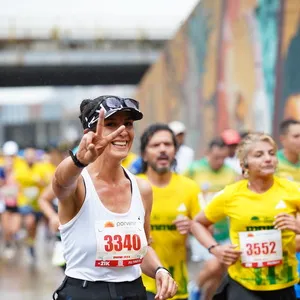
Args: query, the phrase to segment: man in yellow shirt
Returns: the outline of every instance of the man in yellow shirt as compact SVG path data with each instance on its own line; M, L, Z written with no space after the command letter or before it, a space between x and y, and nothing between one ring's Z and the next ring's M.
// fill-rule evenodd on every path
M40 211L38 203L38 198L43 188L47 185L47 181L45 180L44 173L43 169L40 164L37 160L36 149L32 148L26 148L24 152L24 157L25 163L21 166L17 167L15 171L15 176L20 188L20 195L18 199L19 210L22 215L24 220L24 224L28 234L27 240L27 244L32 263L35 263L36 258L36 254L34 246L38 223L42 216L42 214Z
M154 248L164 267L166 267L178 284L178 289L177 294L171 299L188 299L187 285L188 281L187 262L186 243L187 237L190 230L191 220L200 210L198 202L199 189L196 183L190 179L172 172L171 169L174 162L176 151L176 140L174 134L166 124L154 124L146 129L141 138L141 152L143 160L143 168L144 174L138 175L151 183L153 191L153 203L151 217L151 236L152 242L151 246ZM147 300L154 299L156 292L155 281L151 278L143 275L143 281L147 291Z

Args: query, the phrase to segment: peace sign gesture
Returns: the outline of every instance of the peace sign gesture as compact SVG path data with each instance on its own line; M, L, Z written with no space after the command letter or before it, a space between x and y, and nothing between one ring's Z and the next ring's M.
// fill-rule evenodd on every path
M98 122L97 123L96 132L90 131L84 134L80 142L78 150L76 154L77 158L82 164L87 165L95 161L103 152L107 145L121 133L125 128L124 124L116 130L107 136L103 136L104 120L104 110L100 109Z

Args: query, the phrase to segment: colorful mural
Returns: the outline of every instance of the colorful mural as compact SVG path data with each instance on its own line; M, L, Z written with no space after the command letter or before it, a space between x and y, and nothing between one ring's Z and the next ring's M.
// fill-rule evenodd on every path
M183 121L189 129L187 142L197 150L197 154L201 155L210 139L226 128L235 128L239 130L257 130L277 134L278 122L289 116L300 118L300 62L299 54L300 50L300 0L202 0L174 37L166 46L158 61L148 71L140 83L136 96L141 102L142 109L146 112L140 130L150 123L157 121L166 122L176 119Z
M274 124L283 118L295 118L300 120L300 59L299 55L300 51L300 1L286 0L283 2L282 13L282 24L280 30L280 40L281 40L278 58L278 83L276 96L277 96Z

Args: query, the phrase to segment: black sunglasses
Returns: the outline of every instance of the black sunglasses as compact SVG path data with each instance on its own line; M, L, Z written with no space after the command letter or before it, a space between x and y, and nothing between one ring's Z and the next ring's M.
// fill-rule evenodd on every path
M105 118L109 117L109 116L118 110L120 110L124 108L130 108L139 111L139 102L133 99L129 98L123 98L115 96L101 96L102 99L99 99L99 103L89 114L85 119L86 120L87 128L92 128L99 118L98 114L99 114L101 108L103 108L105 112ZM95 100L98 98L94 99ZM110 113L111 110L111 114Z
M129 98L122 98L114 96L106 96L108 97L104 99L98 104L102 107L103 107L106 112L109 112L109 110L114 110L128 107L129 108L133 108L139 110L139 104L136 100Z

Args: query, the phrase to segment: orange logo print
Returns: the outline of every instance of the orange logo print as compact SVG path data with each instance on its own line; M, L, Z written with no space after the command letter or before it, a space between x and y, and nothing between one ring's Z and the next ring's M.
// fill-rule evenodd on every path
M254 234L250 233L249 234L248 232L247 237L254 237Z
M111 222L109 221L105 223L104 226L104 227L108 228L106 227L114 227L114 224Z

